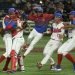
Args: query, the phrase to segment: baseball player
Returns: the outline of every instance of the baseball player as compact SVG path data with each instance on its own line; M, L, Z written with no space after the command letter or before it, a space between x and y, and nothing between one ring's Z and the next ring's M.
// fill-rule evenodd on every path
M18 29L15 29L17 30L12 32L13 37L13 41L11 53L10 52L11 60L11 69L12 71L16 71L16 66L17 56L21 47L24 43L23 32L22 25L21 21L17 20L18 21L17 24L18 22L17 26L18 24Z
M14 27L12 26L16 24L14 23L15 24L11 24L14 22L11 22L10 17L15 15L15 9L13 8L11 8L8 10L9 14L10 15L6 15L4 18L2 24L3 22L2 26L3 24L4 36L3 34L3 39L5 43L6 51L0 58L0 63L6 58L9 60L11 59L7 58L8 57L9 57L11 51L12 45L12 38L11 31L10 30Z
M67 27L71 29L67 31L70 31L68 33L69 37L67 41L58 49L58 61L57 65L55 69L57 71L61 71L62 70L61 65L60 67L62 60L63 55L64 56L71 62L72 62L74 70L75 72L75 60L69 52L75 48L75 25L74 27L75 23L75 11L71 11L70 14L70 25L67 25L69 26Z
M6 47L6 52L1 56L0 61L1 63L6 57L7 59L7 60L4 68L3 67L3 71L9 70L8 69L8 65L10 61L10 57L11 55L12 67L13 70L15 68L12 66L17 65L16 64L15 65L16 61L16 58L14 56L14 51L15 53L14 48L16 51L15 55L17 53L18 54L21 47L21 45L25 44L21 42L24 42L23 33L23 27L24 27L22 23L24 22L20 21L20 19L18 19L18 15L16 14L15 13L15 9L13 8L11 8L8 10L9 14L8 16L7 14L3 21L3 27L5 31L4 38L5 43ZM23 70L24 70L24 66L21 62L22 66L20 65ZM12 61L15 61L15 64L14 62ZM12 55L13 53L13 57ZM16 18L16 16L17 16L17 17ZM18 43L18 44L17 45L17 43ZM15 44L16 44L16 45L15 46ZM12 51L12 49L13 49L13 50ZM17 57L17 56L16 55L16 57ZM7 57L8 57L9 58L7 58Z
M27 49L26 52L25 52L23 57L26 57L31 51L31 49L32 51L34 47L37 42L42 38L44 33L47 29L47 28L49 21L53 19L53 14L43 14L43 10L42 7L35 7L34 9L36 13L34 14L30 14L28 17L28 19L34 21L35 23L35 25L33 29L29 35L28 38L28 43L29 41L28 45L30 42L30 44ZM50 60L53 61L53 59Z
M62 19L62 14L58 13L55 13L55 16L53 26L52 24L53 29L52 33L51 38L46 45L44 49L43 54L45 55L41 62L39 63L37 63L37 67L40 69L43 65L47 63L48 59L52 57L53 52L58 49L61 45L63 40L64 32L63 26L64 27ZM55 68L50 69L53 70Z
M17 26L17 22L12 19L15 19L16 18L15 11L17 11L13 8L9 8L8 12L9 14L4 17L3 22L3 26L4 32L3 39L5 43L6 51L0 58L0 62L1 62L6 58L7 58L6 64L4 68L3 67L3 71L7 70L8 68L8 64L7 63L9 63L10 59L10 54L12 47L12 36L11 31L15 29L14 28L18 27Z
M28 55L33 48L36 43L42 38L44 32L47 30L47 27L50 20L52 20L53 16L52 14L43 14L43 9L41 7L37 7L37 10L36 11L38 12L36 14L32 14L28 16L28 19L31 20L35 22L35 25L32 31L31 31L31 33L29 34L29 36L28 36L28 41L32 40L28 48L27 48L26 52L24 53L24 56ZM33 40L32 40L33 39Z
M17 29L12 32L13 37L11 38L13 38L12 41L13 39L12 50L10 54L11 58L11 71L16 71L16 68L17 56L19 53L19 51L21 47L24 43L23 31L24 27L23 25L23 21L22 21L19 19L17 19ZM22 63L23 61L21 58L23 57L19 57L20 63L19 61L19 65L22 71L23 69L24 71L24 64Z

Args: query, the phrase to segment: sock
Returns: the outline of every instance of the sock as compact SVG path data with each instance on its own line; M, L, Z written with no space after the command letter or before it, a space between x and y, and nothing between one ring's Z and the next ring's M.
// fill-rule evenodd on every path
M16 71L17 59L16 57L12 57L11 60L11 70L12 70Z
M25 70L23 61L23 57L21 56L19 56L18 59L19 68L22 70Z
M60 65L61 64L63 55L62 54L58 54L58 65Z
M6 58L3 54L0 58L0 63Z
M9 57L8 56L4 67L3 70L7 70L8 68L8 66L10 62L11 58Z
M15 50L12 50L10 56L11 54L11 70L12 70L16 71L17 59Z
M75 63L75 61L71 54L67 53L69 54L65 55L66 58L73 63Z

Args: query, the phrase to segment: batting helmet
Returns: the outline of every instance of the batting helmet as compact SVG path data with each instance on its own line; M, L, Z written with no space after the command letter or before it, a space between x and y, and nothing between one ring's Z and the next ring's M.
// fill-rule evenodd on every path
M15 8L9 8L8 11L8 13L14 13L16 11Z

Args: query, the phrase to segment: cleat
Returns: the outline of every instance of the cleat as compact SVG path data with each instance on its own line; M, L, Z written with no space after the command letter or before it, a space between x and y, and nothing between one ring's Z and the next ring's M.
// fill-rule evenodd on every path
M15 73L17 71L15 70L8 70L7 73Z
M51 64L53 65L50 65L50 70L55 70L55 64Z
M7 69L3 69L2 72L7 72Z
M6 72L10 70L9 68L3 68L2 72Z
M25 69L22 69L18 68L17 71L25 72Z
M42 68L42 64L41 63L37 63L37 68L40 69Z
M20 70L21 72L25 72L25 70Z
M18 70L20 69L16 70L20 72L25 72L25 70Z
M57 65L55 68L55 71L61 71L63 69L59 66L61 65Z

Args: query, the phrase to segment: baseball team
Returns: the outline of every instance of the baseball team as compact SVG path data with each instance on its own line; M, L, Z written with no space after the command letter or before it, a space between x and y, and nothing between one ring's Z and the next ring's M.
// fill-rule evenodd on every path
M43 13L43 11L42 7L41 7L37 6L39 7L34 7L33 10L37 13L32 13L31 11L29 15L25 15L26 20L26 21L24 19L23 21L20 11L14 8L9 8L8 10L8 14L3 18L2 23L2 30L0 30L0 33L2 33L3 40L5 44L5 51L6 49L5 53L0 56L0 64L5 58L6 60L6 62L2 71L7 72L16 72L17 70L21 71L25 71L24 63L23 61L28 54L32 51L34 47L40 39L42 39L44 35L44 31L45 33L48 27L49 21L52 21L53 22L51 26L52 26L49 31L50 35L51 33L50 39L44 48L43 53L44 57L43 58L40 62L37 63L37 68L40 69L46 64L49 59L50 61L50 69L56 71L61 71L62 69L61 64L63 57L63 56L67 58L71 63L72 61L74 73L75 71L75 60L71 54L70 55L70 51L72 51L75 47L75 43L74 45L75 41L75 12L74 10L69 13L69 16L70 22L64 22L63 19L63 14L59 12L55 12L54 14ZM35 25L33 29L30 33L27 39L27 41L25 41L23 34L24 30L27 26L27 22L26 22L28 20L34 21ZM68 37L67 42L66 40L63 44L63 40L65 35L65 30L67 29L68 31ZM57 65L56 63L52 56L55 51L57 51ZM27 50L22 54L20 54L21 50L22 49ZM11 64L11 65L10 69L8 68L10 62Z

